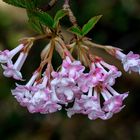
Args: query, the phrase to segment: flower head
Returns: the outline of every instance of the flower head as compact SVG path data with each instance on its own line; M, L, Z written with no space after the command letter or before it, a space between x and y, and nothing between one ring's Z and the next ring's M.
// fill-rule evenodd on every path
M101 93L105 101L104 103L103 110L107 112L117 113L121 111L125 106L123 104L123 100L128 96L128 92L123 94L120 94L113 89L112 87L108 86L106 90L105 88Z
M52 91L46 88L47 89L40 89L37 91L32 93L33 95L27 107L29 111L29 112L33 113L37 113L38 112L43 114L57 112L55 111L61 110L62 106L61 108L61 105L57 104L58 101L57 100L53 100L52 95L53 94Z
M2 65L2 67L4 70L3 74L7 77L12 77L17 80L22 80L22 75L20 71L27 57L27 53L21 52L18 58L14 64L13 65L12 61L8 61L7 64L8 65Z
M37 113L38 112L43 114L56 112L57 110L61 110L61 105L57 104L59 100L56 96L48 86L47 88L48 79L47 75L44 75L42 79L42 82L40 83L34 83L34 85L32 87L32 92L31 90L32 97L27 107L29 111L29 112L33 113Z
M30 100L31 100L32 96L31 92L32 86L36 79L38 75L38 72L35 72L32 76L28 83L25 85L20 85L16 84L17 87L13 90L11 90L12 94L22 106L27 106L28 105Z
M20 51L24 48L24 45L22 44L18 45L17 47L10 51L8 50L0 51L0 63L8 63L9 61L13 61L11 59Z
M80 76L83 72L85 68L86 67L82 66L80 61L74 61L72 62L70 58L67 56L65 60L63 60L62 67L62 72L61 70L62 75L66 75L70 78L74 79L75 81L79 76L80 78Z
M66 104L66 106L69 102L73 101L73 100L75 97L80 95L80 91L78 86L76 86L76 83L72 78L64 77L59 73L60 74L56 77L54 77L54 78L51 82L51 84L53 92L57 93L56 94L56 95L61 102L62 103Z
M130 71L128 72L134 71L135 72L139 72L140 75L140 55L139 54L135 54L131 51L126 55L124 54L120 51L116 51L116 57L120 60L121 60L122 63L125 71Z

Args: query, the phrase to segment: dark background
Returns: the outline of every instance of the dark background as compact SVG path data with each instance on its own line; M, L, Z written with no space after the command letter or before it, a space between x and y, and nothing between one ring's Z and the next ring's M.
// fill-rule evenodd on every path
M124 75L118 79L114 88L121 93L121 92L130 91L129 95L125 102L126 107L119 113L114 115L111 119L106 121L100 120L90 121L86 116L78 115L74 115L70 120L66 115L65 111L58 112L53 114L44 115L36 114L30 114L27 109L20 106L11 94L10 90L15 87L13 80L5 78L2 74L2 68L0 68L0 139L3 140L140 140L140 111L139 107L140 97L140 76L134 73L130 74L124 72L120 62L116 60L101 50L97 50L98 54L104 57L107 62L115 65L119 67L122 71ZM97 15L102 14L103 16L99 23L95 27L88 35L88 37L92 38L96 43L112 45L124 49L124 52L128 53L131 50L135 52L140 54L140 1L136 0L71 0L71 5L75 15L77 17L79 25L83 25L91 17ZM36 34L27 23L27 18L24 10L7 5L0 2L0 49L2 50L7 48L11 49L18 45L18 40L22 37L35 35ZM39 52L43 47L47 43L39 41L35 43L33 49L30 53L28 60L25 64L23 69L22 69L24 77L28 79L39 63L40 58ZM63 22L62 21L64 28L71 24L65 18ZM59 7L55 6L52 10L56 11L61 6L61 2L58 3ZM69 34L66 33L66 34L69 39Z

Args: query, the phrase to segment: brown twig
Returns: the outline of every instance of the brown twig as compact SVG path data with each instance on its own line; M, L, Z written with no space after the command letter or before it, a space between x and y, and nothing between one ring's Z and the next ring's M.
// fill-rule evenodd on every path
M75 26L77 26L77 22L76 18L73 13L71 9L70 10L69 0L65 0L63 7L63 9L67 11L68 13L69 19L71 23Z

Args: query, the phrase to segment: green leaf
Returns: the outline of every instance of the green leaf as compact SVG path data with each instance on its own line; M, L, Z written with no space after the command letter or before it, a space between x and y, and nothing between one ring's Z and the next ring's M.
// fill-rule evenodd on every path
M36 20L35 16L34 18L34 13L29 10L27 10L27 14L29 19L28 21L32 28L37 32L41 34L44 33L43 27L42 26L40 22L41 21Z
M96 16L92 18L83 26L82 31L82 35L84 36L92 29L102 16L103 15L98 15L100 16Z
M37 21L32 19L29 19L29 23L33 29L37 32L41 34L44 32L42 27L40 23L40 22Z
M56 14L54 18L54 22L53 27L56 28L61 18L62 19L65 15L66 17L67 12L66 14L66 11L62 10L59 10Z
M33 15L33 16L37 18L38 20L39 21L46 26L50 27L48 28L53 28L54 21L52 17L47 13L42 11L36 11L38 12L34 12Z
M82 34L81 29L77 26L73 26L67 30L69 30L69 31L78 36L82 36Z

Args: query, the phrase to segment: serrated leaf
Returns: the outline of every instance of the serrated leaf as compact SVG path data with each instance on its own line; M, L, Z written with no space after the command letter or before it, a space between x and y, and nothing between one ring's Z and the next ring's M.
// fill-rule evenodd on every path
M53 27L56 28L58 24L60 19L62 19L65 15L66 17L66 11L62 10L59 10L56 14L54 18L54 23Z
M82 34L81 29L77 26L73 26L67 30L69 30L69 31L78 36L82 36Z
M98 15L100 16L96 16L92 18L83 26L82 31L82 35L84 36L92 29L102 16L103 15Z
M33 15L33 16L37 18L38 20L39 21L43 24L49 27L49 28L53 28L54 21L52 17L47 13L42 11L36 11L38 12L34 12Z

